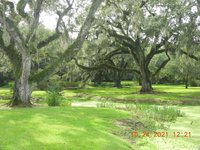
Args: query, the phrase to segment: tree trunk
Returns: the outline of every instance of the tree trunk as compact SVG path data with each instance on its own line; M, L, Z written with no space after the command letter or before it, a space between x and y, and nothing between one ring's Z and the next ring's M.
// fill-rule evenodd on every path
M121 88L122 88L121 81L122 80L115 80L114 85L114 87Z
M187 72L185 79L185 88L188 89L189 83L189 76Z
M22 59L22 63L21 74L19 78L15 80L15 82L13 96L11 103L11 106L16 106L18 105L27 107L31 106L31 102L30 101L32 90L31 91L31 86L29 82L30 73L31 67L31 58L29 57L25 57Z
M121 73L117 71L113 72L115 73L114 76L114 87L121 88L122 88L121 81Z
M141 68L141 72L140 70L141 74L141 88L140 92L143 93L151 93L153 90L150 77L150 74L148 70L149 69Z
M142 85L140 92L143 93L149 93L153 91L152 85L149 79L142 79L141 87Z
M101 69L100 71L99 71L96 73L93 81L94 81L94 84L98 86L102 84L102 78L103 74Z

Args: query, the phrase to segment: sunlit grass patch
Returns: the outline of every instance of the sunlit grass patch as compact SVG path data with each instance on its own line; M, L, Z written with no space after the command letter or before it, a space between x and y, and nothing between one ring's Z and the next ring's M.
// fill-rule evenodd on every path
M79 150L83 150L92 149L96 150L103 149L111 149L122 150L131 149L131 145L126 141L117 136L113 135L111 129L116 128L112 120L129 117L129 113L110 109L79 108L61 107L56 107L54 108L45 108L23 109L19 108L10 110L0 110L0 149L7 150L11 150L16 149L25 150L33 148L36 149L52 149L52 147L56 150L64 149Z

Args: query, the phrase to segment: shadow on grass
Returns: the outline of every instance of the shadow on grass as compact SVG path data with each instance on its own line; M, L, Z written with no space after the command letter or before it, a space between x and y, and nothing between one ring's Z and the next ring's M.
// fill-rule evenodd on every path
M102 149L130 149L130 145L118 137L111 134L109 130L115 126L111 123L113 119L128 117L126 113L119 113L118 111L105 109L67 108L39 108L29 109L17 108L19 109L5 110L1 110L0 121L0 138L1 148L5 150L10 149L21 149L19 150L28 149L69 149L73 150Z

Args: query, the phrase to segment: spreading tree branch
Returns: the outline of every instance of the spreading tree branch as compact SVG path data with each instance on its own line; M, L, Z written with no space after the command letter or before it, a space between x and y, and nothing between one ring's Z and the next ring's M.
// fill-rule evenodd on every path
M3 32L0 28L0 48L6 55L10 61L14 69L15 77L18 78L20 76L21 72L19 68L21 68L22 64L21 65L22 59L22 58L20 54L16 51L15 46L14 40L12 38L10 44L7 46L5 46L3 39Z
M163 46L164 46L168 39L169 38L163 38L161 42L152 47L150 51L146 57L145 62L147 66L148 66L151 60L154 56L154 55L158 54L163 53L165 52L165 48L164 50L158 50ZM155 41L156 43L156 40Z
M87 36L90 29L94 20L94 17L95 13L100 5L103 1L104 0L94 0L92 3L91 7L87 16L82 26L77 38L65 51L61 57L50 64L47 68L40 72L31 76L30 81L33 82L39 82L46 79L55 72L56 72L58 67L63 61L67 62L71 61L74 57L79 51L83 44L86 37Z
M30 15L29 17L28 13L25 12L25 8L28 3L29 0L19 0L19 2L17 4L17 10L20 16L28 20L30 19Z
M34 5L36 5L34 9L34 17L31 24L30 30L27 36L26 41L28 43L33 42L33 39L36 33L36 30L39 24L39 19L42 6L42 4L44 0L38 0L34 3L37 3Z
M6 13L1 11L3 10L0 10L0 23L3 24L1 25L5 27L10 36L15 42L21 51L19 51L26 54L27 53L27 49L24 38L19 29L11 19L6 17L4 13Z
M153 75L153 77L157 75L161 70L161 69L165 67L170 60L171 59L167 51L166 52L167 59L164 61L162 63L159 67L155 72Z
M92 71L101 69L105 67L105 63L100 64L95 66L90 66L90 67L79 64L77 59L75 58L72 59L74 60L76 65L80 68L88 71Z
M121 54L129 54L129 51L126 49L122 47L118 48L115 50L107 54L105 58L107 61L107 59L111 59L113 56Z
M94 66L90 66L90 67L82 65L78 63L77 59L73 58L75 60L75 64L82 69L89 71L99 70L100 69L107 68L118 71L130 72L134 72L138 74L140 74L140 72L138 70L134 69L126 69L117 67L109 63L107 62L109 61L105 61L104 63Z
M46 46L50 43L59 38L61 34L61 32L59 30L60 25L64 16L72 9L72 6L74 2L74 0L71 2L67 0L68 6L63 12L57 12L57 13L59 17L57 21L56 30L55 28L55 33L52 35L48 37L42 41L41 41L37 44L37 48L40 49Z
M140 74L140 72L138 70L134 69L128 69L130 68L126 69L117 67L109 64L105 64L105 66L111 69L118 71L130 72L134 72L138 74Z
M194 55L190 54L189 53L184 51L185 50L180 50L181 53L188 56L193 59L197 61L199 61L199 58Z

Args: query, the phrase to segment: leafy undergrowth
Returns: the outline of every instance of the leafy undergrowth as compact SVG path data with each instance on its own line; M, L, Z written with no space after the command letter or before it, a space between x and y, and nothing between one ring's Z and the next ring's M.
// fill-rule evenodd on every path
M90 150L88 149L97 150L104 150L108 149L113 150L125 150L131 149L131 144L119 137L115 135L113 135L111 129L117 129L113 122L114 120L126 118L130 115L126 112L117 110L109 109L82 108L60 107L50 108L45 108L24 109L20 108L8 110L0 110L0 149L7 150L11 150L15 149L19 150L36 149L50 149L59 150L63 149L78 150Z
M126 119L118 120L116 121L116 125L123 127L122 129L117 131L115 134L123 137L134 143L135 142L137 142L132 138L130 133L134 131L134 132L138 132L142 133L147 131L151 134L158 130L165 130L169 129L168 123L171 122L175 122L178 117L183 117L184 115L177 107L167 106L144 105L142 104L132 105L126 104L128 105L123 106L112 104L111 105L107 104L105 105L101 105L98 107L109 108L122 109L130 112L130 113L132 117L131 119ZM139 137L143 137L140 135L136 136Z

